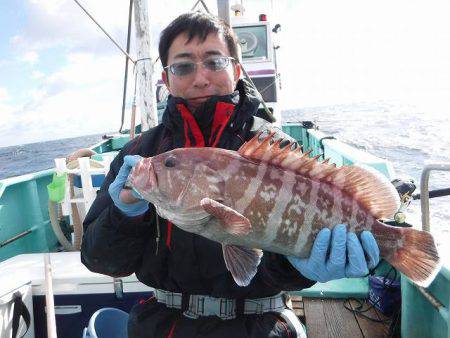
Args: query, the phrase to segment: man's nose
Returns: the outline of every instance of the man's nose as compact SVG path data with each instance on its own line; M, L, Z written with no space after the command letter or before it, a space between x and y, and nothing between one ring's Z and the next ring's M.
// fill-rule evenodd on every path
M193 86L200 88L204 88L208 86L210 82L209 79L209 74L210 72L201 65L199 65L196 70L193 81Z

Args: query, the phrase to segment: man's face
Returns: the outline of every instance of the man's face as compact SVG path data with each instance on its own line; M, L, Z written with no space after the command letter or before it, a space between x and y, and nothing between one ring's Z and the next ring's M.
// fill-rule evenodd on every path
M189 107L193 112L196 109L211 96L219 96L231 94L235 89L240 73L239 65L231 62L224 70L218 71L208 70L198 63L196 71L191 74L183 76L177 76L171 73L168 69L162 73L162 77L169 91L173 96L183 98L187 100ZM230 56L228 48L224 39L221 34L209 34L203 43L196 36L188 43L188 37L184 32L176 37L169 48L168 57L168 65L179 62L191 61L196 63L213 56Z

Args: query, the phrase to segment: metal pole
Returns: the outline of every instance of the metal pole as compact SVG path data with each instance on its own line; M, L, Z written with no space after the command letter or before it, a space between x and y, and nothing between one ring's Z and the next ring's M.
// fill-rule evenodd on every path
M218 17L228 24L229 26L230 24L230 11L229 0L217 0L218 13Z
M425 231L430 231L429 203L429 188L428 186L430 173L432 170L445 171L450 171L450 163L439 163L435 164L430 164L425 166L422 173L421 180L421 203L422 225L422 229Z
M5 241L0 243L0 248L1 248L23 237L31 233L32 231L32 229L29 229L25 231L20 233Z
M128 57L126 57L125 60L125 67L124 80L123 99L122 110L121 125L119 131L120 132L122 132L123 125L124 123L125 110L126 98L127 89L128 67ZM128 23L127 42L126 52L129 54L130 50L130 44L131 26L132 12L133 4L133 0L130 0L129 11Z
M118 43L112 37L96 20L79 2L78 0L73 0L88 16L102 31L113 43L116 47L132 61L134 62L134 61L128 53L124 51Z

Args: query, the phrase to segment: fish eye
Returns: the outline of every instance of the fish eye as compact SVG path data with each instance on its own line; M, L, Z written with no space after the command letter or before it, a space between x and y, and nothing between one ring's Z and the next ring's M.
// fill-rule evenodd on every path
M175 167L176 163L176 159L173 157L170 157L166 158L164 163L165 167L166 167L170 168Z

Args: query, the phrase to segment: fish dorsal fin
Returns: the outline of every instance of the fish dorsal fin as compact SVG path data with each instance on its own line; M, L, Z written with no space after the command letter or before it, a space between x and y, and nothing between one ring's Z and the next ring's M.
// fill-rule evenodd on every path
M393 185L380 173L374 169L368 167L352 166L345 166L337 168L335 164L330 164L328 159L322 162L317 161L320 155L311 158L309 155L311 151L302 154L300 146L294 147L293 143L289 142L283 146L279 146L284 142L280 139L275 141L273 138L276 132L270 132L266 137L262 138L262 133L259 133L249 141L243 144L237 153L246 158L263 162L292 171L303 176L316 181L326 182L336 187L356 200L365 209L376 218L388 218L392 217L399 207L399 199L398 194Z

